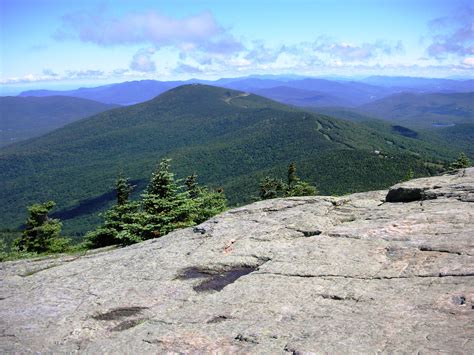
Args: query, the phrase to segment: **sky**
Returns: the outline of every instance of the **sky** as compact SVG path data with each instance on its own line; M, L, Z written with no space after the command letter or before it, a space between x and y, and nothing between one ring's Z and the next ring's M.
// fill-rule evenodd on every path
M106 0L0 0L0 83L3 92L29 88L65 88L144 79L167 80L208 79L269 74L273 75L290 74L309 76L360 76L381 75L474 78L474 7L470 1L458 0L180 0Z

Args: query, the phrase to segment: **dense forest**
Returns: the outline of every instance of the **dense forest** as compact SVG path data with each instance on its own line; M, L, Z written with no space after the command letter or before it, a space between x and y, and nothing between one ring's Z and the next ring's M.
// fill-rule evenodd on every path
M296 162L301 178L317 188L321 194L339 195L360 191L385 188L400 181L411 170L415 176L433 175L441 171L460 153L458 149L435 143L422 132L415 136L385 123L356 123L294 108L254 95L232 90L202 85L186 85L171 90L148 102L109 111L75 122L41 137L11 145L0 150L0 228L14 230L23 225L25 218L25 206L53 199L57 204L50 216L62 219L64 234L80 237L101 223L98 213L109 209L114 203L114 181L121 170L136 187L130 197L137 201L147 185L148 177L163 157L173 158L175 174L183 179L191 172L196 173L204 184L213 189L223 189L231 207L257 200L259 195L259 182L266 176L283 176L290 162Z

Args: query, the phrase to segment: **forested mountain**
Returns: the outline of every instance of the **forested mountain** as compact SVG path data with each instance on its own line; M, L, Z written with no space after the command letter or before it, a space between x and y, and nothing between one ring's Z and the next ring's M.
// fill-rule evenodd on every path
M450 126L448 125L462 122L467 123L474 123L474 92L468 93L452 93L448 94L440 93L421 94L405 93L390 96L358 107L356 110L381 119L388 120L413 127L424 128L428 128L432 126Z
M441 144L450 144L458 149L458 150L463 151L467 154L474 160L474 122L470 123L459 123L453 126L440 129L436 129L432 134L440 138Z
M0 97L0 147L5 145L41 135L77 120L83 118L117 107L117 105L106 104L94 101L74 97L60 96L38 97L8 97Z
M459 153L393 132L303 111L255 95L223 88L194 84L175 88L152 100L140 104L112 110L75 122L41 137L5 147L0 150L0 227L17 227L24 219L26 206L32 203L52 199L59 205L55 216L64 219L66 232L84 232L98 222L97 212L105 207L113 198L112 186L120 170L137 185L136 195L148 180L151 172L161 158L166 156L173 159L173 168L180 177L196 172L203 183L216 187L223 187L232 205L249 202L258 194L258 181L267 174L283 177L289 162L295 161L302 178L316 185L322 194L342 194L355 191L381 188L397 182L411 169L417 174L430 174L440 168L439 162L454 157Z

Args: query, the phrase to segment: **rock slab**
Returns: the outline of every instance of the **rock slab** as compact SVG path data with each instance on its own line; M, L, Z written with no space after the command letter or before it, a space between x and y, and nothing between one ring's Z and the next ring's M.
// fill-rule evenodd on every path
M303 197L262 201L226 212L196 227L173 232L164 237L124 248L80 256L66 256L53 259L7 262L0 264L0 352L5 353L210 353L266 353L270 354L343 353L474 353L474 193L474 167L449 175L414 180L394 186L390 191L359 193L342 197ZM403 198L410 195L409 202L397 202Z

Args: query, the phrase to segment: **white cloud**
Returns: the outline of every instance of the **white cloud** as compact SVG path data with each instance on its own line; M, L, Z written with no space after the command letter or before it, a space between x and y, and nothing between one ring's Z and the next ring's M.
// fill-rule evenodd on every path
M467 57L469 58L465 58L462 62L462 64L468 67L473 67L474 69L474 57Z
M152 57L155 51L152 47L147 49L141 49L134 55L130 64L130 69L140 72L156 72L156 65Z
M182 18L169 17L153 10L136 13L127 13L120 17L113 17L108 14L105 8L101 8L94 11L82 11L68 14L62 17L62 25L52 36L58 40L78 40L104 46L139 44L149 44L156 48L170 46L186 52L196 50L200 50L215 53L229 53L243 50L242 44L233 37L217 22L212 13L207 11L195 15Z

